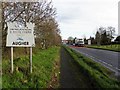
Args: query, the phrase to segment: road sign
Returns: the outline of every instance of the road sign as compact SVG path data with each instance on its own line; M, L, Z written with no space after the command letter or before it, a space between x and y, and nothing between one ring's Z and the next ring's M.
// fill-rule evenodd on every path
M91 45L91 40L88 40L88 45Z
M6 46L9 47L34 47L35 46L34 35L34 24L30 23L26 23L26 26L20 25L19 23L15 22L8 22L7 25L8 25L7 40Z
M32 23L26 23L26 26L20 25L20 23L14 22L8 22L7 25L8 25L7 40L6 45L7 47L11 47L11 73L13 73L13 47L30 47L30 73L32 73L32 47L36 46L35 45L34 36L34 24Z

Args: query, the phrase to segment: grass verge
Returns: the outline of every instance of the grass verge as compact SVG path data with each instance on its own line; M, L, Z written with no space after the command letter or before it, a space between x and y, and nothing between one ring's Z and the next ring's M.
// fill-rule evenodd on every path
M46 88L59 88L60 86L59 80L60 78L60 56L58 56L55 61L54 63L54 67L52 71L52 76L50 82L48 83L48 87Z
M54 67L54 63L59 61L59 57L58 59L60 47L53 47L51 48L50 48L46 50L41 50L34 54L33 55L33 72L31 75L29 72L29 58L27 57L23 57L14 59L14 72L12 75L10 72L10 61L8 60L3 60L2 63L2 88L46 88L48 87L48 83L49 83L52 77Z
M73 50L68 47L64 46L64 47L67 51L72 57L73 58L75 63L79 68L79 69L89 80L91 84L91 86L93 86L95 88L105 89L106 88L113 88L120 89L120 83L117 79L113 78L110 77L111 72L107 69L99 64L86 57L79 53Z
M99 45L101 46L95 45L88 46L86 47L91 48L100 49L113 51L120 52L120 44L115 44L117 45Z

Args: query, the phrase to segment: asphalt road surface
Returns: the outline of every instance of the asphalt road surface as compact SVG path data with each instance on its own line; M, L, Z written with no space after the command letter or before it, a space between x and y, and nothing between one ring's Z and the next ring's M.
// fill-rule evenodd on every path
M84 55L90 58L95 61L100 63L104 66L115 72L115 75L119 76L118 75L120 76L120 61L119 60L120 52L117 52L105 50L95 49L83 47L74 47L70 46L70 47L78 52L79 52Z

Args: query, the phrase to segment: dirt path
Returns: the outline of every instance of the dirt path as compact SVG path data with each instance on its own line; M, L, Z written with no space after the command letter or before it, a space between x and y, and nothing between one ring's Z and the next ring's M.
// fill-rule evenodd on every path
M63 48L61 50L61 60L60 65L61 63L60 70L60 88L91 88L91 85L90 87L89 83L83 75L83 73L82 75L78 69L78 67L76 67L72 61L73 60L66 50Z

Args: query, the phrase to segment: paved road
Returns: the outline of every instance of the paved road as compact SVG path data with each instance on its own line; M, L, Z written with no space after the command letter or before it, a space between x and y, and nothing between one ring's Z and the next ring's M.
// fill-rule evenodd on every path
M100 63L111 70L115 72L116 75L120 75L120 61L118 60L120 55L120 52L116 52L104 50L96 49L81 47L70 47L75 50L76 50L76 51L81 53L86 56L94 60L95 61Z
M66 53L66 51L63 47L61 50L61 60L60 65L61 63L60 70L60 88L90 88L88 89L91 90L89 89L93 87L87 82L89 82L87 78L80 72L78 66L77 68L75 64L74 66L73 60L74 61L71 57L67 51Z

